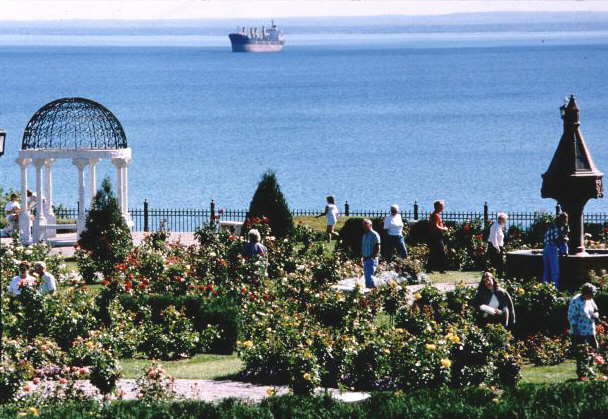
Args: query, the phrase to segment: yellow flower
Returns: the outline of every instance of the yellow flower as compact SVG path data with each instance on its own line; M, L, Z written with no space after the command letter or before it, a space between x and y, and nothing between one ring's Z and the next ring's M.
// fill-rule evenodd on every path
M402 396L404 394L402 390L398 390L396 391L395 391L394 395L397 397Z
M34 416L39 416L39 410L35 407L29 407L28 410L29 414L33 415Z
M525 294L525 290L522 288L518 288L517 293L519 296L523 296Z
M274 387L269 387L267 390L267 394L268 396L272 396L276 395L276 388Z
M244 342L243 345L244 346L248 349L251 349L253 346L253 342L250 340L248 340Z
M391 280L389 283L390 287L394 289L398 288L397 287L397 284L395 280Z
M391 353L390 349L389 348L385 348L383 352L388 355Z
M462 282L461 282L457 285L461 288L464 288L465 286L466 285Z
M420 293L418 292L417 291L414 295L414 299L417 300L421 299L422 297Z
M26 412L18 412L17 415L17 417L24 417L28 416L28 413Z
M436 345L434 344L428 344L428 342L425 346L426 349L432 351L436 350Z
M397 333L404 333L404 329L400 328L396 328L395 331Z
M303 355L303 358L306 360L310 359L311 357L312 359L312 353L310 351L306 351Z
M458 344L460 341L460 340L459 336L455 335L452 337L452 341L454 344Z
M310 373L304 373L303 376L304 379L308 381L310 381L312 377Z
M448 358L443 358L442 360L441 358L441 363L444 368L446 368L446 369L451 367L451 360L447 359Z

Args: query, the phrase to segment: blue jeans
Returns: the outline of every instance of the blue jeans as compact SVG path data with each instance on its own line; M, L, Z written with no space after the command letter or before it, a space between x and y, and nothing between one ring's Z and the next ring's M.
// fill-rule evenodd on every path
M374 288L376 287L375 283L375 279L373 275L375 273L378 263L378 258L372 258L368 259L364 259L363 264L364 271L365 283L366 288Z
M543 264L544 268L543 275L543 283L552 282L558 289L559 271L559 258L557 250L557 245L553 244L549 244L544 247L543 252Z
M401 258L407 258L407 248L405 244L404 237L402 236L396 236L388 235L387 261L389 264L392 260L395 247L398 253Z

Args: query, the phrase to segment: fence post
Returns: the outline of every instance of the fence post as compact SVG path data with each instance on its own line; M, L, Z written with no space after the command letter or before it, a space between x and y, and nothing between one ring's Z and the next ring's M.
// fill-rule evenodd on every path
M484 225L488 223L488 205L486 201L484 204Z
M348 200L346 200L345 203L345 216L349 216L349 207Z
M556 216L557 216L561 213L561 209L559 204L556 204Z
M148 232L149 231L148 212L148 203L146 199L144 201L144 224L144 232Z
M414 220L416 220L417 221L419 217L419 208L417 202L418 201L415 201L414 206Z
M212 198L210 205L210 210L211 220L215 220L215 204L213 199Z

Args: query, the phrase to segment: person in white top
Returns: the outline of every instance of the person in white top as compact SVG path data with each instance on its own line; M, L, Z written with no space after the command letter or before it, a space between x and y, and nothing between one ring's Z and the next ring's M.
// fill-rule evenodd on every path
M28 262L26 261L20 263L19 268L19 275L13 277L8 288L8 292L10 296L16 296L20 294L22 286L27 286L32 287L36 285L36 279L28 274L28 270L30 266Z
M317 216L317 218L324 216L326 216L327 223L326 226L327 241L331 243L332 236L338 236L338 233L334 231L338 218L338 209L335 204L335 200L333 196L329 196L326 198L327 202L324 213Z
M401 258L407 258L407 250L403 233L403 227L404 225L400 214L398 204L391 205L391 213L384 218L384 228L387 232L388 237L387 254L387 262L391 263L395 248L396 248Z
M507 215L504 213L498 213L497 222L493 223L490 229L488 240L488 258L490 267L495 269L498 277L503 277L504 271L504 262L503 258L504 250L504 231L507 219Z
M21 211L21 207L18 201L18 196L16 193L12 193L9 201L5 207L5 213L8 224L4 231L7 234L11 233L14 231L18 231L19 227L19 215Z
M39 277L40 291L43 295L47 293L52 294L56 291L56 281L53 275L46 271L46 266L44 262L40 261L34 264L34 268L36 273Z

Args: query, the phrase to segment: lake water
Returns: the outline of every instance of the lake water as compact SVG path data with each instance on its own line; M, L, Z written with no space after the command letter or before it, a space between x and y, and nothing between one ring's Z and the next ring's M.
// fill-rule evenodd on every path
M227 37L113 38L47 38L32 42L23 37L0 37L0 125L8 134L6 155L0 160L2 188L19 188L19 167L14 163L26 123L38 108L57 98L75 96L91 98L109 108L123 124L134 157L129 169L130 207L141 207L145 198L155 207L200 208L214 199L219 207L246 209L263 171L274 170L290 206L296 209L323 209L325 195L335 194L340 208L347 198L352 209L387 209L394 202L408 209L416 199L423 209L430 209L434 199L444 198L448 210L480 210L486 200L492 210L553 210L555 201L540 199L541 175L547 168L563 130L558 110L564 96L574 92L581 110L582 130L599 170L608 170L608 32L591 33L419 34L293 37L279 54L231 54ZM66 161L54 164L54 201L74 208L77 198L77 170ZM595 200L587 206L587 211L606 211L606 200ZM111 163L101 162L99 172L115 176ZM34 186L33 168L28 181Z

